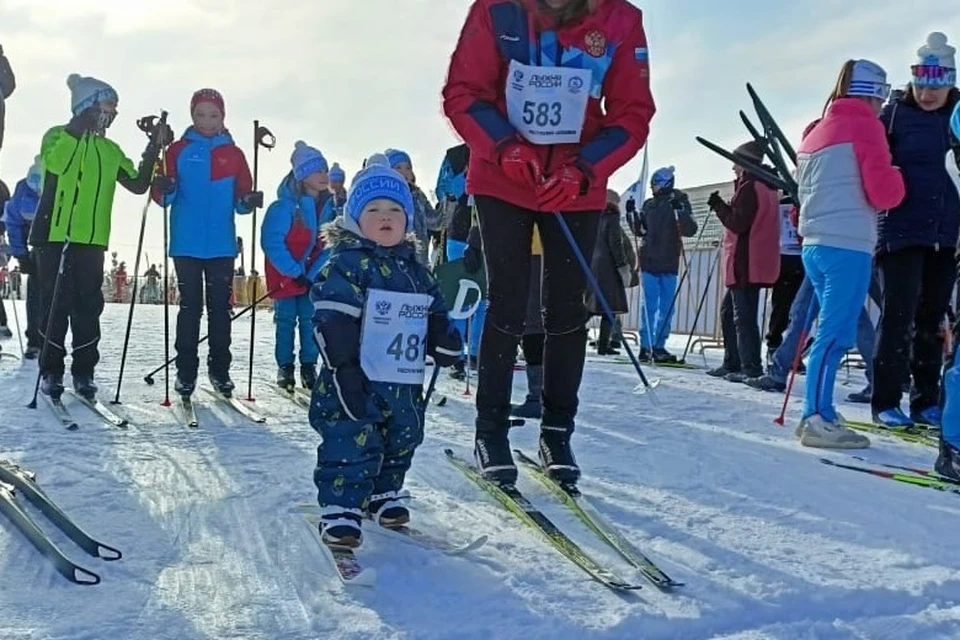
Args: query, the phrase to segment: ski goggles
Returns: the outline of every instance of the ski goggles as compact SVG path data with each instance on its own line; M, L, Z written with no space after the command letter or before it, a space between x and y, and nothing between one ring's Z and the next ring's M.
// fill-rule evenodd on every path
M846 95L851 96L870 97L885 100L889 97L891 90L891 85L888 83L880 83L865 81L851 81L849 90Z
M951 87L956 84L957 73L956 70L938 65L913 65L911 68L914 86L936 88Z

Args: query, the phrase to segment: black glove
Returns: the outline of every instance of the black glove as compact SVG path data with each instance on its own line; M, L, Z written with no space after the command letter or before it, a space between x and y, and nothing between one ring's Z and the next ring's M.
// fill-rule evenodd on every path
M313 283L305 274L301 274L294 279L294 283L300 287L308 289L312 288Z
M36 272L36 266L34 260L30 254L19 256L15 256L19 264L21 273L27 275L34 275Z
M718 208L722 205L726 205L726 203L720 195L719 191L715 191L710 194L707 203L710 210L716 212Z
M359 365L345 365L334 370L334 378L336 390L340 403L349 419L356 421L365 421L380 412L367 388L367 380Z
M672 208L676 211L682 211L684 207L682 202L677 198L671 198L671 204Z
M626 201L625 209L627 213L637 213L635 198L631 197Z
M164 148L168 146L174 141L175 135L171 127L166 123L162 123L158 123L150 133L149 136L150 141Z
M262 191L255 191L247 194L241 198L242 202L248 207L252 209L257 208L263 208L264 197Z
M431 316L428 322L428 352L433 358L437 366L442 367L455 366L462 358L463 344L460 335L445 316Z
M171 195L176 189L176 180L164 174L157 174L153 181L153 187L160 193L164 195Z

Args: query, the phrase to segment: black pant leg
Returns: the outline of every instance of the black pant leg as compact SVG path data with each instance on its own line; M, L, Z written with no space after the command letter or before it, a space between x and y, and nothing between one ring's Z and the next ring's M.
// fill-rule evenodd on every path
M733 296L732 289L727 288L721 303L720 317L721 321L721 328L724 345L724 351L723 368L730 372L739 372L741 369L741 363L738 345L738 337L736 325L734 319Z
M781 255L781 269L779 277L771 292L771 314L766 339L769 350L774 350L781 344L783 335L789 323L789 316L790 308L802 282L805 274L801 256Z
M72 269L70 264L73 247L65 248L62 243L42 245L36 249L37 280L39 285L40 308L39 327L41 338L46 337L46 353L40 363L41 374L64 374L64 361L66 353L64 343L69 323L69 304L72 286ZM63 273L59 274L61 263L63 259Z
M760 289L759 285L746 285L732 289L733 312L737 338L737 345L742 373L755 378L763 374L761 358L761 341L758 315L759 309Z
M481 337L476 403L478 420L490 427L505 428L510 415L513 372L519 342L523 335L528 301L530 263L533 226L536 213L488 196L477 196L476 200L486 268L488 306Z
M100 356L98 347L101 336L100 317L104 308L104 300L102 290L104 259L105 248L87 245L75 245L70 248L71 253L72 285L69 315L73 342L72 363L71 370L73 374L92 377Z
M920 296L925 249L921 248L908 248L899 251L882 253L878 258L878 267L881 280L882 296L881 315L878 323L874 363L872 407L877 412L899 407L902 395L902 383L910 361L911 337Z
M587 333L586 325L590 317L585 302L587 279L583 267L577 259L554 214L538 214L537 223L543 247L543 297L545 330L543 412L542 425L571 428L578 408L578 395L582 378L586 353ZM601 212L576 212L562 215L582 256L588 261L595 245Z
M925 255L922 268L920 297L916 311L911 368L914 384L911 400L911 411L922 411L938 403L939 391L943 361L943 339L941 328L949 306L956 280L956 262L953 249L936 251L930 248Z
M196 380L199 365L198 352L198 345L203 305L203 260L186 257L176 257L174 261L176 272L179 297L179 310L177 318L175 347L177 354L176 360L177 374L183 381L192 382Z
M231 350L231 312L230 300L232 292L234 265L234 258L216 258L204 260L203 268L205 284L209 342L208 370L216 377L223 378L228 375L232 359Z

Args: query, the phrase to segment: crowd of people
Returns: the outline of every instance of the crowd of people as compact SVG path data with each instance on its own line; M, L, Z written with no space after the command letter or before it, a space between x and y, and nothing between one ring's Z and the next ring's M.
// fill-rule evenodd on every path
M254 183L247 161L225 125L225 99L216 89L200 89L189 100L190 125L177 140L166 122L155 122L137 164L108 136L120 96L103 80L71 74L69 122L46 131L32 167L5 200L4 223L20 273L27 275L27 335L31 358L39 358L42 393L55 397L64 391L67 328L72 329L72 384L77 393L94 398L104 271L116 185L151 198L169 212L169 255L174 262L177 295L175 390L188 399L198 386L202 314L206 310L209 341L206 370L215 392L231 395L231 311L238 247L235 217L266 207L261 230L267 292L273 301L278 386L290 393L299 385L313 393L308 422L322 435L315 472L323 538L332 545L357 546L366 515L389 527L408 522L404 478L423 436L425 359L461 378L477 368L475 460L483 476L507 486L518 479L508 435L515 416L540 419L539 458L551 478L571 488L581 475L572 448L591 317L601 318L597 354L616 354L631 288L643 286L639 357L662 364L677 360L667 349L685 240L701 232L672 165L652 173L650 199L622 202L607 180L645 145L655 112L641 12L625 0L474 0L454 51L442 93L443 111L464 142L446 151L432 202L418 184L410 154L394 147L370 156L352 180L318 148L298 140L272 203ZM936 32L919 49L909 88L891 96L885 70L867 60L846 62L820 119L809 125L799 149L796 202L746 166L735 165L734 196L728 201L713 192L707 204L722 225L724 363L708 374L761 389L784 391L788 372L798 369L814 319L818 327L808 356L805 406L796 433L805 446L852 448L870 445L866 438L846 428L832 396L840 359L856 343L867 364L868 387L854 399L871 403L876 422L894 428L941 424L942 332L955 284L960 198L952 176L960 169L955 50ZM484 297L471 319L453 319L437 278L452 263L483 284ZM945 427L937 472L960 479L960 433ZM773 289L766 372L758 313L764 289ZM522 351L528 392L521 403L512 404L514 368ZM736 148L736 155L763 167L765 147L755 139ZM11 68L0 54L0 93L7 100L15 88ZM111 271L116 300L122 301L130 277L121 263ZM152 264L143 296L159 300L160 274ZM863 305L869 293L882 308L877 334ZM909 413L899 406L906 383L911 385Z

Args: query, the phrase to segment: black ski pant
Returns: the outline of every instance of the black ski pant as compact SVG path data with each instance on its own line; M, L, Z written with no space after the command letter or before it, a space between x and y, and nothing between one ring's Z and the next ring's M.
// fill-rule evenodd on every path
M27 280L26 287L26 327L25 331L28 347L42 347L41 318L42 314L41 293L41 288L37 275L30 275Z
M507 429L511 406L510 402L513 372L518 346L523 335L528 299L532 235L534 223L538 226L543 252L542 302L545 334L543 353L544 380L542 425L573 429L578 406L578 393L582 377L586 350L588 313L584 300L587 283L584 273L553 214L528 210L489 196L476 196L488 284L488 308L481 340L477 396L478 429ZM581 252L590 257L595 243L600 211L562 213Z
M723 367L731 372L741 372L750 377L757 377L763 375L761 359L761 342L758 318L760 291L760 285L747 285L728 288L721 305L721 325L724 343L724 354Z
M525 362L527 366L541 366L543 363L543 350L545 342L545 334L541 333L535 334L525 334L522 339L521 348Z
M936 250L931 247L912 247L893 252L884 252L877 256L883 296L874 359L872 408L876 413L900 406L904 373L909 370L913 377L910 411L920 411L938 404L941 369L943 361L943 339L939 329L946 315L956 280L956 261L953 248Z
M174 258L180 300L175 342L177 375L185 382L196 382L199 366L198 347L204 303L207 311L207 329L209 349L207 364L210 375L217 378L227 378L232 358L230 350L231 342L231 300L234 272L234 257L203 259L185 257Z
M0 294L0 326L7 326L8 320L7 314L5 308L4 298L2 294Z
M48 328L46 355L40 364L41 374L65 374L65 339L68 327L72 335L72 374L92 377L99 360L98 346L101 336L99 319L104 307L102 288L105 247L77 244L50 243L36 248L37 283L39 287L40 309L38 326L42 340ZM64 267L54 299L62 256Z
M789 325L790 309L805 275L805 269L800 255L780 255L780 276L771 291L771 312L766 339L766 343L770 354L783 343L783 334Z

